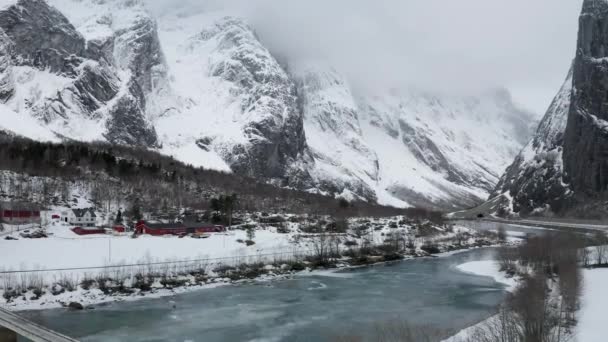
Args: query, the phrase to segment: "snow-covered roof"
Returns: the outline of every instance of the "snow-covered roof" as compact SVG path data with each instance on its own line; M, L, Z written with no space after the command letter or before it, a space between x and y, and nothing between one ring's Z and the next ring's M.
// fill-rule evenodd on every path
M72 209L73 212L76 217L83 217L88 211L93 219L94 218L97 217L93 208L87 208L83 209Z

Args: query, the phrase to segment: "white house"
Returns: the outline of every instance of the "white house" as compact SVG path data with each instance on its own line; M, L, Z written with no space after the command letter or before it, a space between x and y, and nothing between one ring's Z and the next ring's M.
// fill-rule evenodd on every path
M84 227L94 227L96 223L96 216L95 212L93 208L88 208L86 209L73 209L68 212L66 217L64 214L64 220L70 224L70 225Z

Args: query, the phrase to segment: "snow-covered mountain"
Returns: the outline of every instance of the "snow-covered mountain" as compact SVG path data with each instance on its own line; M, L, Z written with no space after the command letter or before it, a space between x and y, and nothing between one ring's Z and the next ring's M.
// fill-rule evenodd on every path
M359 94L349 86L347 81L330 68L320 68L317 64L294 72L294 77L299 80L307 141L316 163L312 174L314 179L351 190L360 188L376 195L381 202L398 205L404 202L428 206L433 204L449 207L451 203L458 203L462 206L470 206L486 196L489 189L493 188L511 156L515 155L527 139L532 115L515 108L507 91L494 91L475 97L461 97L443 96L411 89L374 94Z
M400 206L421 205L447 208L471 206L488 196L504 169L529 138L536 117L514 105L507 91L495 90L469 96L455 96L414 89L379 89L373 92L358 90L334 67L323 62L279 60L246 21L221 10L198 12L178 8L155 16L146 10L144 0L47 0L0 0L0 128L33 138L48 140L74 139L86 141L101 140L156 149L193 165L236 172L283 186Z

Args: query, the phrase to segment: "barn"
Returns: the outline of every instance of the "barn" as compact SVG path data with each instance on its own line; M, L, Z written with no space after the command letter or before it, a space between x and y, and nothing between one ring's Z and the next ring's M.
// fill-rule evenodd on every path
M145 234L157 236L166 235L178 235L200 233L209 233L224 232L225 228L221 225L217 225L201 223L188 224L180 223L160 223L145 221L139 221L136 226L136 232L139 234Z
M40 208L33 204L20 203L6 202L0 202L0 221L9 224L40 224L41 222Z

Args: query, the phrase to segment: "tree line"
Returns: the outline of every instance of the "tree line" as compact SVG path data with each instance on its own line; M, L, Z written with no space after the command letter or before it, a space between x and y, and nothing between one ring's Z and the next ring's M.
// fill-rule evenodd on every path
M11 171L0 184L0 193L6 196L25 197L32 201L46 205L70 201L70 192L75 186L91 195L100 208L126 207L136 200L143 211L160 211L177 208L209 209L212 205L211 201L221 194L238 194L238 209L249 211L283 211L287 212L352 216L388 216L408 214L417 217L427 217L437 221L441 219L441 213L422 209L401 209L373 204L362 201L350 201L297 190L281 188L239 175L196 167L178 161L171 157L149 150L98 142L86 143L71 141L60 143L40 142L25 138L0 133L0 158L1 170ZM45 196L32 196L32 192L41 193Z

